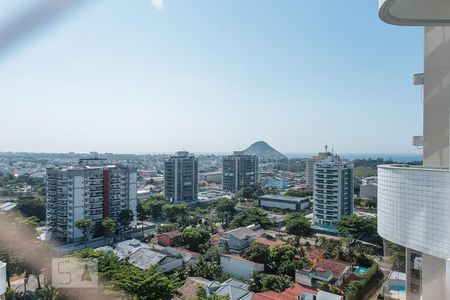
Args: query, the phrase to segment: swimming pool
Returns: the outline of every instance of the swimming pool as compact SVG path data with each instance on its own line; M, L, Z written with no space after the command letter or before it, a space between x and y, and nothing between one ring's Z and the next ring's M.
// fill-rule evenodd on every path
M406 289L404 285L389 285L390 291L402 292L406 292Z
M352 272L356 275L357 275L361 276L366 274L368 270L368 269L363 267L359 267L357 268Z

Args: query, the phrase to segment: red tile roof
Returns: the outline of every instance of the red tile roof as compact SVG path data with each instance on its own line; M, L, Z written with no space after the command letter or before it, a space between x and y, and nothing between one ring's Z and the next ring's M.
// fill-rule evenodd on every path
M273 240L262 237L260 237L256 239L256 243L257 242L261 244L265 245L270 248L270 247L277 246L285 245L286 243L280 240Z
M321 259L318 263L316 269L315 267L315 271L326 272L330 272L334 274L335 276L340 277L344 272L346 267L351 267L351 264L339 260L331 259Z
M224 233L222 232L218 232L220 233L217 233L211 236L209 240L211 244L216 245L218 245Z
M178 237L182 235L182 234L179 230L175 230L173 231L162 233L157 235L159 238L159 236L163 236L169 238L169 239L172 238Z
M312 261L319 258L319 259L323 257L326 252L325 250L320 249L312 247L307 247L305 250L305 256L306 256L308 260Z
M194 298L196 296L197 288L202 287L202 288L206 288L209 282L208 280L203 278L197 277L188 277L186 280L184 285L178 289L178 290L180 294L173 299L176 299L189 300Z
M306 293L310 293L315 295L319 292L318 291L310 287L309 287L296 283L291 286L291 287L280 293L274 292L272 291L259 293L255 293L252 298L252 300L289 300L298 299L301 294Z

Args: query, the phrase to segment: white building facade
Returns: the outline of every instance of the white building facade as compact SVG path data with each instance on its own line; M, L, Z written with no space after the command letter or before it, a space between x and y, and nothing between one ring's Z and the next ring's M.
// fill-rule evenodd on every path
M47 231L50 236L64 242L74 242L82 239L82 232L75 225L77 221L86 218L90 218L96 223L101 222L103 218L110 217L116 220L122 210L131 210L136 218L137 192L137 177L135 168L121 165L109 164L105 159L81 159L79 166L48 168L46 174L47 198L46 209ZM90 236L94 235L92 230Z
M417 300L450 299L450 178L449 169L450 81L448 77L450 69L450 2L439 0L381 0L378 14L385 22L398 25L424 26L424 73L415 77L415 84L423 84L423 166L392 165L378 167L378 231L380 236L386 240L406 247L406 293L407 299Z
M335 230L335 223L344 216L353 214L354 201L353 200L354 193L353 166L350 162L340 159L338 155L333 155L315 163L314 168L313 210L313 224L324 229Z

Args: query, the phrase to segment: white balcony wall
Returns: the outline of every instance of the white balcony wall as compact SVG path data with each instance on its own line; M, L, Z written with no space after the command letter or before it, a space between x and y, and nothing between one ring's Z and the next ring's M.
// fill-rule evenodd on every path
M387 166L378 166L378 232L380 236L390 241L408 248L445 259L450 258L450 174L449 170L427 169L411 167Z

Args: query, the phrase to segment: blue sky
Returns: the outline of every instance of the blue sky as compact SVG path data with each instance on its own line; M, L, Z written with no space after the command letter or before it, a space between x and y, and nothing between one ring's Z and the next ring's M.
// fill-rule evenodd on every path
M382 23L377 16L377 1L349 0L345 1L267 0L165 0L157 8L148 0L99 0L92 2L25 38L0 53L1 110L0 125L0 151L105 152L132 153L172 152L181 149L197 152L226 152L244 148L258 140L264 140L283 152L318 152L326 143L341 153L359 152L378 153L417 153L411 145L412 135L421 135L422 125L421 89L412 85L412 74L423 70L423 29L415 27L396 27ZM14 9L3 3L0 7L0 15L12 13Z

